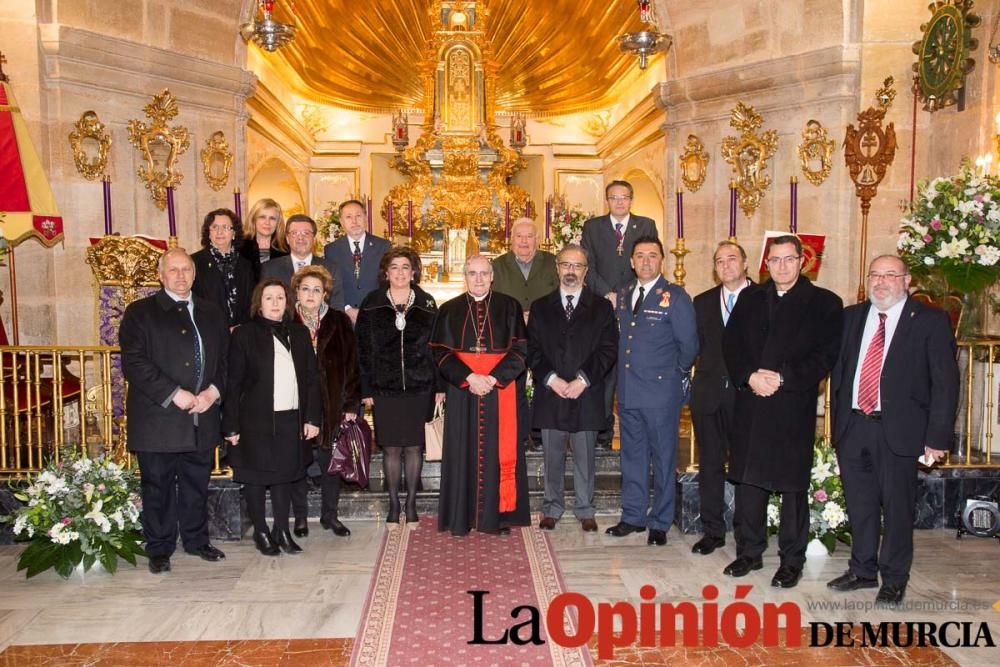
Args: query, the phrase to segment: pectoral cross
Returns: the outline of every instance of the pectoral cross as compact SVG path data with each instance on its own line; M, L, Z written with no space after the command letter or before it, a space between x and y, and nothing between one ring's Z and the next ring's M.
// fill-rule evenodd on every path
M617 252L618 256L623 256L623 242L619 241L617 248Z
M480 355L481 353L486 352L486 348L482 344L482 340L477 338L477 344L470 349L477 355Z

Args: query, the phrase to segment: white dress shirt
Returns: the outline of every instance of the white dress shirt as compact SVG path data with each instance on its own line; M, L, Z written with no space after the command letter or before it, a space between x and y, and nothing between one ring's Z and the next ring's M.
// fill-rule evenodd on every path
M633 312L639 295L639 286L644 288L643 298L647 297L653 287L659 279L659 275L650 281L636 286L632 293L631 300L631 307Z
M856 371L853 382L852 401L852 409L859 409L858 398L858 392L862 369L870 344L878 329L880 311L872 304L868 311L858 356ZM891 341L903 310L906 299L904 298L884 312L887 316L885 322L885 337L882 360L883 366L890 347ZM879 391L879 399L873 411L881 411L881 396Z
M734 308L740 294L749 284L749 280L745 280L736 290L731 291L723 285L720 294L720 310L724 323L727 318L727 303L730 295L735 295L733 302L733 306ZM728 314L731 314L731 310Z

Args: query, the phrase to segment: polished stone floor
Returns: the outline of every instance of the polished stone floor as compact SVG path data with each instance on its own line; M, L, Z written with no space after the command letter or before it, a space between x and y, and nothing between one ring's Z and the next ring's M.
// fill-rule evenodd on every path
M127 565L113 577L103 572L75 573L67 582L50 572L26 581L15 565L19 547L0 547L0 651L0 664L116 664L94 659L66 660L67 655L98 655L98 649L53 648L63 659L29 661L27 645L210 641L200 646L224 646L228 656L240 640L279 640L264 645L294 653L285 640L353 638L362 611L383 528L373 521L355 521L351 538L337 538L312 523L312 535L302 540L303 555L268 558L258 555L249 542L222 544L228 558L222 563L207 563L185 554L174 555L172 572L160 577ZM851 594L830 594L824 583L846 569L847 549L828 557L811 558L799 587L788 592L769 587L778 556L768 553L764 569L738 581L754 587L747 599L752 603L794 601L800 604L803 621L961 621L988 622L994 641L1000 642L1000 546L996 540L966 538L957 541L952 531L928 530L916 532L917 551L907 602L923 606L909 611L865 610L862 605L875 599L872 589ZM646 547L644 534L617 539L602 534L613 518L600 516L601 532L584 534L576 521L566 518L552 534L568 590L586 594L593 601L640 601L639 590L646 583L656 588L656 602L704 602L701 589L709 583L719 586L719 609L733 600L736 582L721 575L722 568L735 556L732 543L710 556L694 556L689 550L697 537L671 532L667 547ZM946 655L961 664L999 664L1000 648L942 648ZM885 656L881 659L858 658L854 654L811 651L822 656L817 664L897 664L916 660ZM631 664L658 664L660 657L641 658L642 651L616 655ZM163 650L164 665L177 650L150 643L147 664L156 664L155 651ZM854 609L809 607L818 603L852 603ZM337 665L345 659L344 642L337 642L339 659L328 663ZM941 664L945 656L928 654L924 663ZM729 663L705 656L706 662Z

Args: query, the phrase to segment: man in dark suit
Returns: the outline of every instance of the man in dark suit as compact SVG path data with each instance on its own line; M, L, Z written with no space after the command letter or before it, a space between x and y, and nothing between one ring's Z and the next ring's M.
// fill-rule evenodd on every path
M544 502L539 527L551 531L564 512L564 475L567 444L572 447L575 497L574 514L585 532L597 531L593 501L595 477L595 452L596 434L603 425L603 384L614 366L617 353L618 331L613 309L608 301L584 286L588 260L585 251L579 246L570 244L559 252L557 266L560 288L533 302L528 323L528 365L531 369L535 388L533 411L533 427L541 429L545 460Z
M261 269L262 279L273 278L282 280L286 285L290 285L292 276L302 267L313 264L325 266L333 278L334 286L328 298L329 307L344 311L345 305L343 283L338 265L332 258L313 255L313 250L317 229L315 221L307 215L297 214L289 217L286 223L286 238L291 254L266 262Z
M918 457L923 454L926 460L941 460L950 447L960 385L955 342L948 317L941 311L907 297L911 279L905 263L896 256L880 256L871 263L868 275L868 301L846 308L840 358L831 376L834 438L852 532L852 548L848 571L827 584L833 590L846 591L877 587L879 573L883 581L875 602L893 607L903 601L913 556L913 531Z
M119 331L123 373L129 384L126 408L129 430L128 449L136 454L140 470L143 507L142 520L150 572L155 574L170 571L170 558L176 547L178 531L185 551L208 561L219 561L226 556L209 542L206 501L215 448L221 440L220 404L225 389L228 330L226 317L217 305L192 295L191 288L195 275L194 263L183 249L173 248L162 254L158 268L163 288L154 295L131 303L124 313Z
M518 299L527 318L531 305L536 299L549 294L560 285L560 280L556 270L556 257L549 252L538 250L537 241L537 232L533 221L529 218L520 218L511 226L511 251L500 255L492 261L494 273L493 290Z
M725 544L726 526L724 518L725 465L729 447L728 431L732 423L736 392L723 359L722 344L723 333L740 294L753 284L747 276L747 259L744 249L733 241L722 241L714 254L714 268L720 284L694 297L699 341L699 358L692 385L690 405L693 426L698 449L698 480L703 537L691 548L693 553L708 555Z
M762 568L762 556L767 546L767 504L772 492L782 493L779 535L780 566L772 579L772 587L794 588L801 577L809 531L808 493L816 433L816 407L819 384L836 363L840 340L843 308L840 297L814 285L800 273L804 262L801 241L793 234L774 238L766 250L770 280L739 298L723 334L724 360L737 391L734 420L730 435L729 479L736 484L734 523L737 558L726 567L723 573L737 578Z
M636 277L631 263L632 253L636 240L641 237L659 238L654 221L650 218L631 214L630 210L634 190L629 182L622 180L614 180L605 187L609 213L589 219L584 223L581 244L590 258L588 285L593 291L608 298L615 307L616 293ZM606 425L599 436L599 442L606 445L610 443L613 433L614 421L613 408L616 374L612 374L612 380L606 384L605 405Z
M675 517L676 462L681 407L686 400L690 369L698 352L697 329L692 301L682 287L668 283L661 273L664 254L661 242L655 237L640 237L635 241L632 258L637 279L618 291L616 308L620 331L618 362L618 408L621 432L622 510L620 522L607 530L607 534L619 537L649 529L647 544L661 546L667 543L667 533ZM650 511L649 482L651 462L654 481L654 500Z
M340 222L344 235L325 246L324 257L326 262L335 264L341 270L337 281L343 285L344 310L352 322L356 322L359 305L369 293L378 287L379 268L382 257L391 245L387 240L366 232L366 224L367 220L363 204L356 200L348 200L339 205Z

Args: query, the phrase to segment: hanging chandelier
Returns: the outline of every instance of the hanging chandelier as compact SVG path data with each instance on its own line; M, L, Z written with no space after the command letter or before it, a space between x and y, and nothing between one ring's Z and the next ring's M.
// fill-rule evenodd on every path
M672 44L672 37L666 34L662 34L657 31L651 0L637 0L641 21L651 26L650 30L626 33L619 36L618 39L620 50L625 53L631 53L639 56L639 65L642 70L646 68L649 57L659 52L668 50Z
M240 35L247 42L253 41L261 48L269 52L273 52L291 42L295 38L296 27L289 23L282 23L273 19L272 12L275 4L275 0L258 0L258 10L261 14L261 18L254 16L240 27ZM294 2L290 2L290 9L294 12Z

